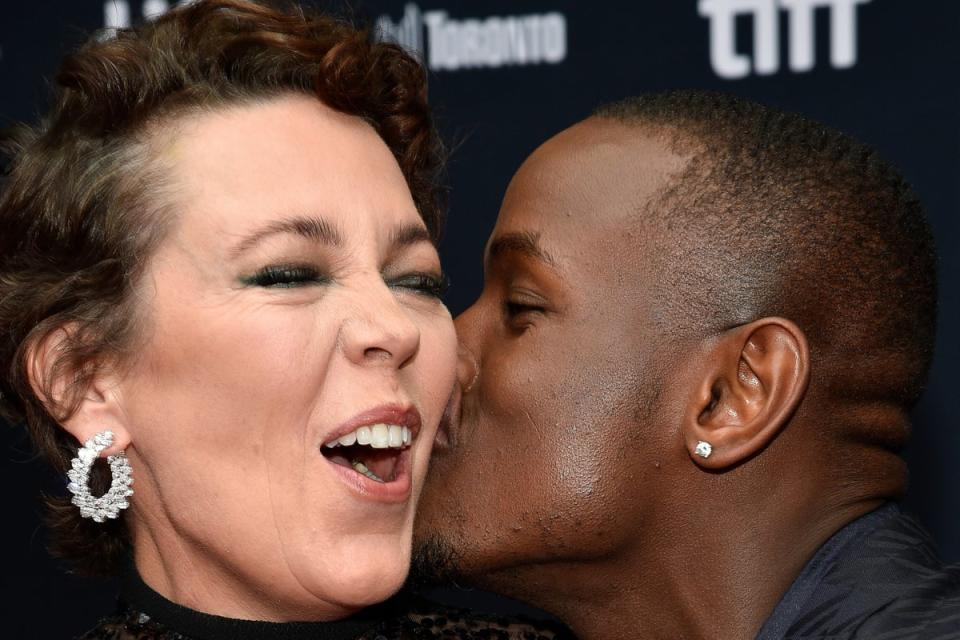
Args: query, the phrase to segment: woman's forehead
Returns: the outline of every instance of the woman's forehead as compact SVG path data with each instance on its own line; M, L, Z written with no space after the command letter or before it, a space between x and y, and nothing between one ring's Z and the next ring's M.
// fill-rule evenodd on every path
M173 150L167 156L182 226L202 233L249 234L262 227L295 218L323 220L326 227L336 227L343 236L368 232L375 219L377 229L421 221L406 183L392 153L368 125L351 116L328 117L332 112L315 99L294 97L267 103L259 103L201 118L182 128Z

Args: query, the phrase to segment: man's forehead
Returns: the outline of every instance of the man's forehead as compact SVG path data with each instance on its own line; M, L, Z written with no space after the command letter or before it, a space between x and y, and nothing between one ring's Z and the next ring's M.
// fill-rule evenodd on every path
M583 253L591 247L605 246L618 251L626 237L632 244L638 240L634 235L648 206L659 198L659 194L686 165L687 159L672 149L664 134L609 120L590 119L566 130L548 141L532 154L517 173L508 188L492 240L502 237L535 237L540 248L547 253L558 256Z
M501 216L508 222L519 213L529 219L536 218L540 224L572 226L587 229L620 225L627 219L635 219L685 165L688 160L672 149L665 136L647 128L592 118L562 132L537 149L521 167L510 184L504 200Z

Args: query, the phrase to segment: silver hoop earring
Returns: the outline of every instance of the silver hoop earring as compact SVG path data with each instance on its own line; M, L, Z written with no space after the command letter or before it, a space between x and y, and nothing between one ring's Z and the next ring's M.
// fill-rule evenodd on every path
M708 442L699 440L694 450L694 454L705 459L710 457L712 453L712 445Z
M89 479L90 471L99 454L113 443L114 433L108 430L97 434L86 442L71 462L72 468L67 475L70 481L66 488L74 495L71 502L80 509L81 517L90 518L101 524L105 519L116 519L120 511L129 507L128 497L133 495L131 472L131 468L124 452L108 457L112 477L110 489L103 495L95 498L91 493L89 487Z

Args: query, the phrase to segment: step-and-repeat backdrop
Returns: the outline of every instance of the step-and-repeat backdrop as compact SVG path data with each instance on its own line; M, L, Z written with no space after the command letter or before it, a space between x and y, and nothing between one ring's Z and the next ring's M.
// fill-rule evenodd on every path
M649 90L686 87L723 89L812 116L869 142L897 164L913 183L928 208L941 254L941 331L929 390L916 411L916 430L909 452L913 480L908 505L931 527L948 558L960 561L960 432L957 428L960 349L960 237L957 220L960 124L960 3L948 0L636 0L629 2L546 0L463 2L436 0L353 0L349 11L421 56L431 73L431 95L443 132L456 151L450 163L451 216L441 255L454 283L448 302L455 313L466 307L482 287L481 253L509 178L527 154L548 137L587 115L599 103ZM2 625L11 637L67 637L90 624L111 606L111 584L68 577L45 556L37 493L58 484L32 456L21 429L7 427L2 432L3 562L1 601L11 608ZM176 2L161 0L6 0L0 3L0 124L34 119L47 105L49 81L62 55L95 30L131 24L168 10Z

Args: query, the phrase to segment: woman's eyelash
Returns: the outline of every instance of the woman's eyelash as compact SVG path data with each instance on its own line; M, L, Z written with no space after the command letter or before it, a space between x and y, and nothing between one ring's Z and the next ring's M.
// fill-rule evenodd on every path
M393 279L388 281L388 285L392 288L400 288L409 289L417 293L439 299L443 298L449 287L449 280L445 274L437 275L425 273L413 273Z
M253 274L241 279L245 285L269 288L292 288L325 283L329 281L318 269L309 266L295 265L272 265L262 268ZM435 275L427 273L412 273L388 281L387 284L392 288L408 289L420 294L440 299L445 295L449 285L449 281L445 275Z
M326 282L327 278L323 277L319 271L313 267L296 265L272 265L263 268L251 275L242 279L243 283L250 286L256 286L270 288L291 288Z

